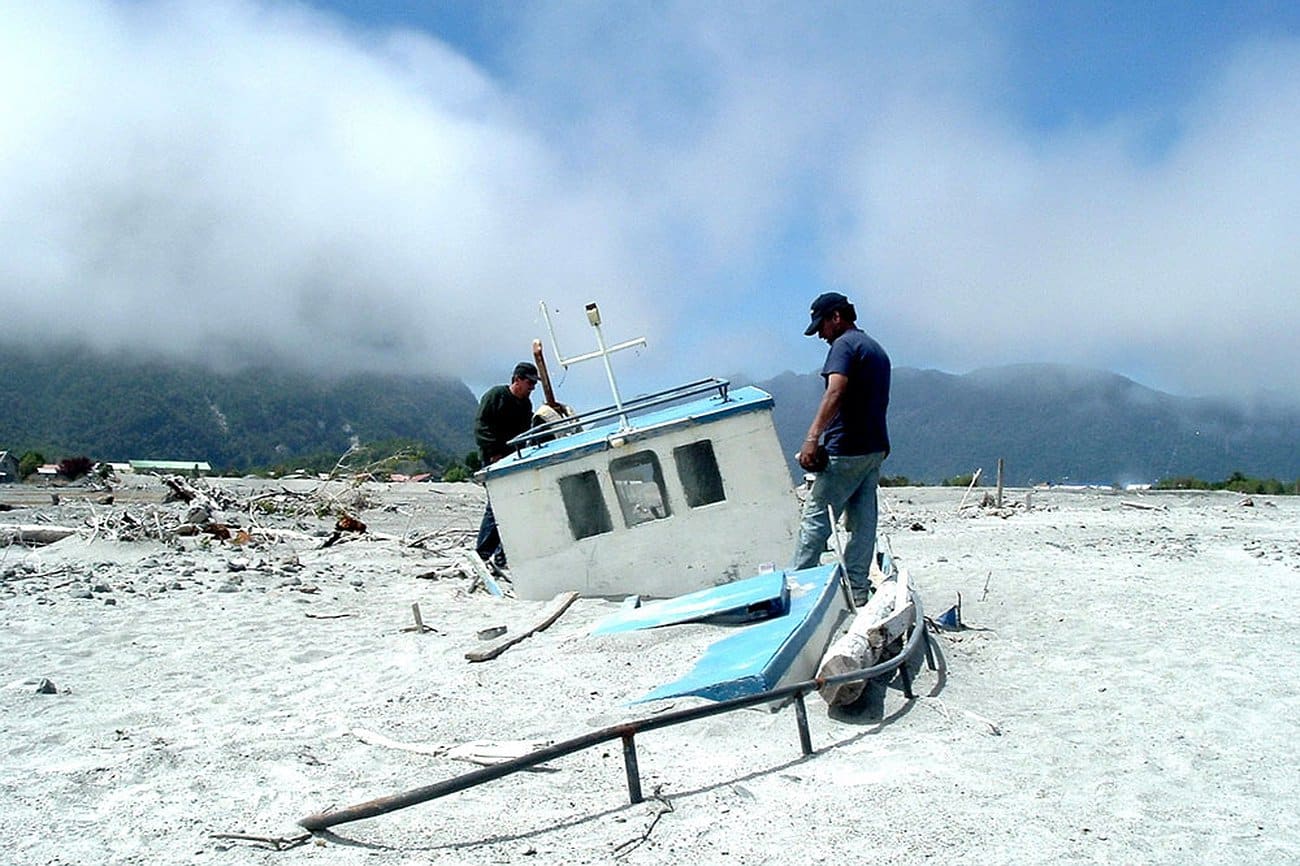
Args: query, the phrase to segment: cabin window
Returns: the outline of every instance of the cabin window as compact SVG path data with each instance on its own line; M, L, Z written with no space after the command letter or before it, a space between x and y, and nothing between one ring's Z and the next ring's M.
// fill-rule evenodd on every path
M692 508L725 500L722 481L711 440L702 440L674 448L673 455L688 507Z
M559 483L569 525L575 540L613 531L612 520L595 471L588 471L561 477Z
M610 461L610 473L626 526L631 527L651 521L668 517L670 513L661 468L656 454L651 451L642 451Z

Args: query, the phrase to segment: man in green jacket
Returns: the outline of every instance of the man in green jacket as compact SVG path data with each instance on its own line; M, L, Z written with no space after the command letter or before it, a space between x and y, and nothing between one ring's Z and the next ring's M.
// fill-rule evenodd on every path
M510 384L493 386L481 397L475 427L475 436L483 466L489 465L509 454L508 441L531 428L533 414L531 395L539 379L537 367L533 363L525 361L515 365ZM476 544L476 551L481 559L503 570L507 563L489 498L486 505Z

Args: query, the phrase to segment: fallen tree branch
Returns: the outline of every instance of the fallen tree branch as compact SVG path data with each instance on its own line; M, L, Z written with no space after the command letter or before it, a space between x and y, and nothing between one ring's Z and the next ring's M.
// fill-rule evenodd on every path
M62 526L30 524L5 524L0 526L0 545L19 544L41 545L54 543L79 532L77 528Z
M371 745L381 746L429 756L441 756L446 754L451 747L438 744L412 743L405 743L393 740L375 732L363 729L353 729L350 733L362 742Z
M647 841L663 815L673 812L674 808L669 800L661 796L661 786L657 786L652 796L660 805L650 822L639 837L628 840L615 847L613 856L617 859L623 857Z
M270 846L272 850L280 851L287 850L303 845L311 839L312 835L310 832L289 837L272 837L232 833L218 833L210 834L210 838L219 839L247 841L261 843Z

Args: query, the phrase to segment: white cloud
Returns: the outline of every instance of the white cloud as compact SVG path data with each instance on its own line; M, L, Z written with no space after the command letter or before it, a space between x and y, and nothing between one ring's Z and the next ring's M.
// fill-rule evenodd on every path
M1143 153L1140 130L1119 124L1034 138L997 116L986 117L977 101L945 106L922 98L890 115L863 144L855 162L855 226L839 243L839 273L843 280L877 288L871 311L904 342L925 342L934 364L952 369L1028 360L1058 360L1114 369L1125 362L1148 372L1162 385L1190 393L1249 392L1262 387L1296 392L1297 341L1286 336L1300 330L1300 306L1293 302L1300 255L1292 237L1300 207L1300 178L1286 168L1300 136L1300 46L1293 42L1245 47L1226 68L1215 90L1185 109L1182 136L1158 157Z
M615 215L576 178L564 176L530 131L511 118L509 99L473 66L431 38L404 31L370 38L303 7L233 3L81 3L24 9L0 33L0 101L15 107L0 119L0 223L13 246L0 265L0 299L31 335L82 338L103 346L138 345L197 355L267 352L326 367L374 366L494 378L539 334L536 300L576 300L585 287L623 283Z
M552 303L566 353L592 348L581 304L600 301L610 341L647 335L642 361L615 363L630 393L705 374L815 369L822 350L798 335L810 296L832 286L857 297L864 322L902 363L958 370L1003 362L1064 361L1149 374L1151 384L1193 392L1297 388L1296 222L1300 185L1289 165L1300 130L1300 48L1293 40L1244 44L1209 77L1214 86L1159 119L1178 133L1153 149L1150 117L1115 115L1105 126L1027 127L1007 98L1007 19L961 3L818 7L560 3L511 7L512 26L490 74L430 35L364 28L306 6L248 0L99 2L18 7L0 32L0 224L11 250L0 263L0 299L28 333L214 355L267 351L332 368L364 366L452 373L479 385L496 381L543 329L535 301ZM604 380L596 367L569 382Z

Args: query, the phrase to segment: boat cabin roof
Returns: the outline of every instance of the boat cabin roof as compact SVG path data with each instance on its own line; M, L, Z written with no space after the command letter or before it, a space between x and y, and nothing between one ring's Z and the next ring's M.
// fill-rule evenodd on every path
M702 380L667 391L636 398L620 407L608 407L535 427L510 441L515 452L484 469L488 477L565 462L627 443L650 438L685 426L708 424L737 414L771 409L774 399L761 389L747 386L729 391L727 380L714 378ZM713 391L713 396L698 396Z

